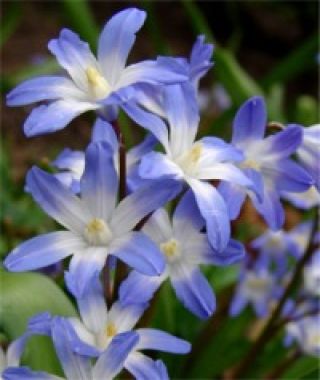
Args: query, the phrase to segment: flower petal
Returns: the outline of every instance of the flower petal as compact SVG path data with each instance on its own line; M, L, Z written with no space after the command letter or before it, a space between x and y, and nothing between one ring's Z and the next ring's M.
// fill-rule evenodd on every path
M78 355L74 353L74 348L72 345L69 334L70 330L70 322L66 318L60 317L54 317L52 324L52 338L55 348L58 357L63 368L65 374L67 378L74 379L84 380L90 378L90 366L89 359L83 356Z
M172 155L176 157L182 154L189 149L190 149L194 141L197 132L200 116L195 92L191 84L185 84L181 85L166 86L164 92L164 105L170 128L170 146Z
M241 209L246 197L246 190L237 185L227 182L222 181L219 185L218 188L219 193L221 194L228 208L229 216L231 220L235 220L239 216Z
M177 296L186 308L201 319L205 319L212 315L216 307L216 303L214 294L207 280L198 268L189 267L180 262L172 269L171 276L171 282Z
M122 369L125 361L130 353L136 345L139 339L138 334L134 332L126 332L117 335L113 338L107 349L101 354L94 366L92 373L92 379L110 379L115 377Z
M161 118L149 112L146 112L135 103L131 101L127 103L122 104L123 109L134 122L146 129L154 135L164 147L167 151L169 148L169 143L168 130L166 125Z
M283 207L280 201L280 196L276 190L266 188L268 189L265 189L263 202L259 202L256 197L252 193L251 198L255 207L260 214L272 230L277 230L281 228L284 222L285 216Z
M159 245L163 242L167 241L172 237L173 233L168 213L165 209L158 209L152 214L143 227L142 231L156 243Z
M114 86L121 76L121 74L125 66L127 58L136 38L135 34L138 32L144 23L146 16L145 12L135 8L129 8L119 12L110 19L106 24L100 35L98 45L98 60L104 74L104 75L112 86Z
M140 273L132 269L127 278L121 283L119 291L119 299L121 304L125 305L137 303L142 303L149 302L164 280L166 279L167 275L157 276L147 276Z
M78 251L79 250L84 248L84 243L76 236L72 233L67 231L60 231L38 236L23 243L14 249L7 257L4 262L4 264L8 270L17 272L38 269L53 264Z
M231 302L229 313L231 316L235 316L239 315L246 306L248 302L246 298L241 295L239 291L234 295L234 296Z
M216 189L216 188L209 184L198 180L193 180L189 179L188 182L192 189L201 214L206 222L207 232L209 240L213 248L220 252L226 248L230 238L230 226L228 210L223 199Z
M184 174L180 167L177 165L164 154L157 152L151 152L144 156L141 160L139 168L139 174L142 178L149 179L183 179Z
M80 312L81 318L84 322L87 328L91 331L95 333L99 332L103 329L106 324L107 320L107 306L105 300L102 286L98 272L93 275L90 282L87 287L83 294L78 294L78 287L76 286L77 282L74 273L67 272L65 278L66 285L77 301L78 308Z
M83 93L78 89L70 79L60 76L43 76L24 81L16 87L8 94L6 99L8 106L18 106L25 105L45 100L52 100L62 98L79 98L83 97Z
M182 198L178 204L174 212L172 220L174 232L179 237L187 237L189 233L196 231L200 231L204 226L205 222L200 212L193 193L191 190L188 190Z
M89 45L81 40L77 34L68 29L64 28L57 39L52 39L48 44L48 48L56 57L59 63L69 74L78 87L84 91L86 91L88 87L88 79L85 71L90 67L97 68L97 62L90 49Z
M73 194L71 190L66 189L54 176L34 166L27 174L26 184L35 201L40 205L42 209L58 222L71 231L81 234L90 218L90 215L81 203L80 199Z
M110 247L110 253L123 261L130 266L142 273L148 275L158 275L162 273L165 267L165 261L163 256L159 249L147 236L140 232L131 232L112 241Z
M267 120L267 116L265 103L262 97L257 97L257 96L249 99L241 106L236 115L233 124L233 130L232 143L236 145L241 144L245 142L258 140L263 138L265 131Z
M39 135L51 133L62 129L76 117L86 111L99 108L99 104L78 101L70 99L63 100L58 100L46 105L41 105L33 109L24 124L24 132L27 137L33 137Z
M108 314L108 322L113 322L116 327L116 330L121 333L122 332L129 331L133 329L144 312L148 304L144 303L137 303L133 304L123 305L119 302L114 302Z
M299 146L301 145L303 137L303 129L301 126L292 124L293 125L288 125L285 129L273 135L269 136L263 140L263 144L259 153L264 159L264 161L273 162L276 160L287 158L296 151Z
M11 342L7 350L7 363L6 363L8 367L12 367L19 366L20 362L20 359L23 353L26 344L28 339L31 336L28 332Z
M307 171L306 171L299 165L291 159L283 159L285 160L280 160L274 164L266 166L262 169L264 174L271 178L276 187L279 191L302 192L308 190L313 183L313 179L312 178Z
M228 143L219 138L213 137L204 137L199 141L203 147L200 158L199 162L199 166L206 167L217 164L219 162L230 161L234 162L243 161L244 157L243 153L239 149Z
M122 71L121 76L119 80L116 84L117 89L137 84L145 84L160 85L167 84L167 85L179 83L184 82L188 79L186 75L182 72L178 72L173 68L167 65L165 65L159 60L155 61L149 60L144 61L130 65Z
M215 251L211 251L207 250L204 256L204 263L208 264L212 264L222 266L231 265L236 263L244 259L246 251L243 244L231 238L228 245L224 251L220 253Z
M157 365L156 362L147 356L139 352L131 352L125 362L125 368L133 375L135 379L144 380L168 380L166 369L164 370Z
M81 179L81 198L94 217L100 218L107 221L110 217L115 207L118 189L118 175L114 166L114 153L109 144L105 142L98 142L96 143L91 143L86 151L85 158L85 168L84 173Z
M153 181L140 188L122 200L114 211L110 225L116 236L120 236L125 233L131 230L146 216L155 210L161 207L176 196L179 192L181 188L180 184L173 180L163 180L159 181Z
M71 286L74 293L77 294L77 297L82 297L87 290L90 285L92 280L102 269L105 263L108 253L108 247L89 247L84 250L76 252L73 256L69 265L69 272L66 272L65 274L67 281Z
M180 354L185 354L191 351L191 347L190 343L182 339L180 339L166 332L157 329L149 328L142 328L135 330L139 335L139 340L136 350L156 350L173 353Z
M25 379L32 380L63 380L63 378L43 372L37 371L33 371L27 367L7 367L1 375L4 380L27 380Z
M119 146L117 137L111 124L105 120L99 117L98 116L93 127L92 136L91 140L94 142L105 142L109 144L114 154L118 154L117 153L119 149Z

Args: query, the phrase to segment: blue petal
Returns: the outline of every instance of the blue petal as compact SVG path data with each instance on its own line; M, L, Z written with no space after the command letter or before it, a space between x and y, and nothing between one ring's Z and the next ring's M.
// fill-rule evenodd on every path
M302 142L303 136L303 129L300 125L288 125L285 129L277 133L266 138L263 145L262 149L259 153L272 162L272 161L289 157L289 156L295 152Z
M219 193L221 194L227 206L229 214L230 219L233 220L237 219L240 213L241 209L246 197L246 190L237 185L227 182L222 181L219 185L218 188Z
M167 379L163 375L163 369L159 372L159 368L153 360L145 355L138 352L134 352L130 354L125 362L125 369L133 375L136 380L160 380Z
M9 367L19 366L21 357L25 348L25 346L30 336L30 334L28 330L27 332L23 334L23 335L11 342L7 349L7 353L6 354L7 358L6 361L7 361L6 365Z
M110 246L110 253L123 261L127 264L143 274L150 275L158 275L162 273L165 267L165 260L157 245L150 240L147 236L140 232L131 232L113 241Z
M107 79L112 86L118 81L125 66L128 55L135 41L136 37L135 35L140 29L144 23L146 16L146 12L133 8L129 8L119 12L110 19L106 24L99 38L98 49L98 59L104 74Z
M50 163L57 168L62 170L79 171L84 168L84 158L85 160L84 154L82 151L78 151L72 150L68 148L65 148L56 158L55 160Z
M77 34L68 29L64 28L60 33L59 37L48 42L48 48L55 56L61 66L68 71L69 74L80 89L86 91L88 87L88 81L86 71L88 67L97 67L97 62L90 49L89 45L81 40Z
M237 162L244 160L244 156L243 152L234 146L226 142L219 138L213 137L205 137L199 140L205 149L205 156L201 158L201 164L207 166L221 162L227 161L228 162L232 161Z
M48 374L44 372L33 371L27 367L10 367L6 369L5 369L3 373L1 374L3 379L6 380L59 380L62 378L52 375Z
M84 245L78 237L67 231L60 231L38 236L23 243L14 249L7 257L4 262L4 264L9 271L26 271L41 268L55 263L63 259L79 249L83 249Z
M135 146L128 151L127 158L129 165L129 167L140 160L143 156L150 152L155 146L157 143L157 141L154 135L150 134L148 134L141 143Z
M167 127L160 117L157 116L143 110L134 102L129 102L131 103L122 104L123 109L134 122L146 129L154 135L165 148L165 149L169 149L168 142L168 131Z
M42 335L51 336L52 317L50 313L46 312L42 313L40 313L36 315L29 319L28 324L27 330L35 334Z
M266 108L265 103L262 97L252 97L243 104L238 111L235 117L233 124L233 130L232 143L236 145L243 142L259 140L264 136L267 120Z
M247 304L247 299L245 298L237 292L234 296L231 303L229 313L231 316L235 316L239 315L246 306Z
M113 128L111 124L105 120L99 117L97 117L96 121L93 127L91 140L94 142L105 142L109 144L114 154L118 153L119 147L118 140Z
M152 298L154 294L161 285L164 279L160 276L146 276L134 270L130 272L130 273L126 279L121 283L119 291L119 299L121 304L124 305L149 302Z
M230 224L228 211L225 202L221 196L213 186L207 183L196 180L188 180L189 183L194 193L200 212L205 220L209 240L213 248L219 252L223 251L226 247L229 241L230 235Z
M285 159L276 162L273 166L268 166L263 169L264 173L268 175L273 181L273 182L279 191L302 192L308 190L313 183L312 177L299 165L290 159Z
M142 219L152 212L165 205L169 201L173 199L181 190L181 184L174 180L161 180L157 181L153 181L145 185L129 195L121 201L112 216L112 219L110 223L112 231L114 231L115 235L119 236L124 233L131 231Z
M214 294L209 284L204 276L198 268L189 268L180 263L180 265L175 267L171 277L171 281L177 296L185 307L201 319L205 319L211 316L216 307L216 303Z
M137 350L157 350L165 352L180 354L185 354L191 351L191 347L190 343L182 339L180 339L166 332L160 330L149 328L141 328L136 330L139 335L139 341L137 346Z
M163 179L161 178L170 179L178 179L183 177L183 173L181 169L172 161L168 157L162 153L156 152L151 152L142 158L139 168L139 174L142 178L149 179Z
M52 100L74 95L75 96L81 94L81 93L76 87L70 79L64 77L54 76L42 76L44 77L39 77L28 80L22 83L13 89L7 96L7 106L19 106L37 102L45 100Z
M204 226L205 222L200 212L193 193L191 190L188 190L181 199L176 208L174 212L172 221L174 230L178 232L179 236L187 236L190 229L196 230L200 231Z
M81 179L81 198L91 212L93 216L104 220L108 220L114 210L116 202L118 189L118 175L114 166L113 152L109 144L105 142L97 142L90 144L86 151L85 158L85 168L84 173Z
M243 244L235 240L231 239L230 240L224 252L219 253L214 251L209 254L208 253L205 257L207 263L209 263L222 266L231 265L240 261L244 259L245 255L246 252Z
M73 345L72 344L72 340L70 337L70 327L72 328L69 321L64 318L60 317L55 317L52 324L52 338L56 352L61 364L65 374L67 378L74 379L90 378L90 363L88 358L75 354Z
M279 193L272 189L265 189L263 202L259 202L256 197L252 196L251 197L254 205L257 210L262 216L271 229L276 230L280 229L284 222L285 216L283 207L281 203Z
M207 71L214 65L210 61L212 57L213 51L214 48L212 44L208 44L204 43L205 39L205 35L199 35L197 39L192 48L190 59L190 78L193 82L197 81L207 73Z
M134 332L126 332L117 335L113 338L110 344L106 350L101 354L96 363L93 369L92 374L92 379L105 379L114 378L122 369L127 358L130 353L134 348L138 342L139 338L138 334Z
M184 82L189 78L183 73L183 69L181 72L177 72L174 66L173 71L171 66L163 65L161 61L157 60L157 61L146 60L129 66L124 69L121 74L120 80L117 82L116 87L121 88L132 85L141 84L161 85L165 84L169 85Z
M92 280L102 269L105 264L106 259L108 254L108 247L89 247L81 252L77 252L73 256L69 265L69 272L66 272L65 275L67 279L72 286L74 293L77 294L77 297L82 297L85 291L86 291Z
M73 194L71 190L66 189L55 177L36 167L34 167L28 172L27 176L26 183L29 190L35 200L51 217L70 230L82 234L85 226L90 218L90 216L86 211L78 198Z
M86 111L96 109L99 107L93 103L85 102L69 99L58 100L46 105L41 105L33 109L24 124L24 132L27 137L31 137L51 133L64 128L76 117Z
M103 289L98 272L92 278L86 289L82 294L78 292L77 282L74 273L66 273L65 280L67 286L69 290L73 295L76 299L81 318L90 331L97 333L101 332L106 325L107 313L107 306L105 302Z
M170 127L170 139L171 153L175 157L183 153L192 146L197 132L200 116L195 92L193 87L189 84L168 86L164 89L164 106Z

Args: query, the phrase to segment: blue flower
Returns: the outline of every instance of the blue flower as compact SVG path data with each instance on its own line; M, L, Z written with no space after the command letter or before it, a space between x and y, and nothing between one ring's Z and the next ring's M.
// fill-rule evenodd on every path
M314 356L320 358L320 332L319 328L320 320L320 315L319 313L316 315L303 318L297 321L294 321L287 324L286 329L287 336L286 337L286 345L292 344L294 340L298 344L299 348L307 355Z
M165 264L161 253L154 243L141 232L132 231L138 222L154 210L160 207L175 196L180 189L173 181L156 182L152 184L141 188L125 198L117 206L118 177L113 164L113 153L108 144L102 143L91 143L86 152L85 170L81 182L81 198L76 196L53 176L36 167L32 168L27 176L27 187L38 204L53 218L67 229L67 231L58 231L36 237L23 243L14 249L5 260L5 267L12 271L23 271L37 269L52 264L73 254L69 267L70 272L74 274L81 293L87 285L90 278L104 266L107 256L111 254L142 272L149 275L158 275L163 271Z
M245 307L249 304L252 306L257 316L261 318L266 317L270 310L273 301L279 299L283 291L282 287L279 283L279 279L275 274L271 272L269 268L258 261L252 268L243 267L240 273L239 282L236 288L234 296L232 300L229 312L231 316L236 316L242 312Z
M115 302L108 311L105 301L102 286L100 281L98 275L94 276L85 292L79 294L77 288L74 287L75 279L73 275L67 276L67 286L76 298L80 312L81 318L66 318L64 324L65 333L68 337L72 350L79 355L93 357L98 357L110 347L118 336L129 332L136 334L137 339L124 362L124 367L136 377L139 378L139 373L144 373L144 378L164 380L166 371L163 369L161 364L155 362L139 351L145 350L157 350L174 353L183 354L189 352L190 348L190 344L165 332L156 329L144 328L139 328L132 332L133 329L148 305L149 304L133 304L124 306L119 302ZM50 335L52 328L52 322L56 317L51 318L46 312L33 318L30 322L28 328L34 333Z
M50 335L52 339L56 352L67 380L85 380L90 379L94 380L107 379L113 379L123 368L124 363L128 355L131 351L138 341L138 335L133 332L129 332L117 335L110 344L107 349L101 353L93 365L89 356L84 355L80 355L74 352L73 345L72 335L70 335L70 326L67 319L60 317L53 317L51 324ZM62 378L42 372L35 372L26 367L20 368L9 368L4 372L3 377L6 380L56 380Z
M251 187L252 182L232 163L243 160L243 154L237 149L218 138L207 137L195 142L199 120L199 113L194 90L187 86L172 85L164 89L164 100L166 115L168 119L169 131L165 123L158 117L141 110L130 103L124 105L125 109L136 122L153 133L163 146L165 153L152 152L143 156L139 169L139 175L143 178L152 180L172 178L179 182L188 184L194 193L196 201L202 215L206 222L208 236L213 248L221 252L226 249L230 236L230 230L228 210L222 197L213 185L207 182L213 180L225 180L243 186Z
M319 150L320 142L320 124L316 124L306 128L303 128L303 140L301 145L297 151L297 155L299 160L302 164L309 172L312 176L315 182L316 187L320 192L320 168L319 164L320 160L320 148Z
M213 250L208 241L206 234L200 232L204 225L204 221L199 212L192 192L188 191L177 206L171 222L167 213L164 209L160 209L153 213L143 228L143 232L155 242L163 253L166 263L166 269L160 277L147 277L135 271L131 272L126 280L120 286L120 303L127 305L142 302L148 302L162 283L169 278L178 298L184 305L188 309L200 318L207 318L215 311L215 298L210 285L199 269L199 264L229 265L243 258L244 254L244 247L239 243L231 239L224 253L219 253Z
M59 173L55 173L55 177L68 188L70 188L73 192L78 193L80 192L80 181L85 169L85 156L84 152L76 151L66 148L58 156L51 164L55 168L59 169ZM157 142L155 138L152 134L148 134L141 143L135 146L126 152L126 173L128 190L133 190L140 186L143 181L138 174L138 165L142 157L153 149ZM113 152L114 163L117 173L119 173L119 144L112 126L107 122L100 118L97 118L92 131L92 142L104 142L108 144Z
M249 195L255 207L272 229L277 230L284 224L284 211L280 199L280 195L283 191L296 192L305 192L313 183L311 176L300 166L289 158L302 143L303 128L297 125L289 125L279 133L264 138L267 121L266 109L263 99L259 97L253 97L244 103L236 115L233 125L232 145L243 152L243 159L237 163L238 167L254 182L256 189L260 189L261 199L253 192L240 187L235 183L222 183L218 189L226 200L229 208L230 217L235 220L238 216L247 193Z
M320 206L320 193L318 189L314 186L311 186L307 191L299 193L289 192L282 192L281 197L282 195L282 198L288 201L294 206L297 208L304 210L308 210L314 207Z
M97 60L90 50L89 45L81 40L78 35L67 29L62 30L59 37L50 41L48 45L49 50L55 55L59 63L67 71L67 76L45 76L28 80L18 86L7 95L7 104L11 106L19 106L42 101L49 101L48 104L41 105L34 109L24 124L24 132L28 137L53 132L63 128L76 117L86 111L93 110L100 112L109 120L115 120L117 113L117 108L114 102L115 95L125 101L135 96L135 85L142 83L149 83L156 85L176 83L186 80L186 76L175 72L159 61L145 61L125 67L128 55L135 41L135 35L143 25L146 17L145 12L134 8L129 8L118 13L107 22L99 38Z

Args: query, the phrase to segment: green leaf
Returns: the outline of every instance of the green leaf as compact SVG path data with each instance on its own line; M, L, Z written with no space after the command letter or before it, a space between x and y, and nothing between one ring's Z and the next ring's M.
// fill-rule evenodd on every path
M310 125L317 123L318 117L318 105L317 100L312 97L307 95L303 95L298 98L296 103L294 119L296 122L307 126Z
M2 18L0 33L0 46L2 46L10 37L16 29L18 27L20 19L21 19L21 11L19 2L12 2L9 4L7 4L8 8L6 13L6 17Z
M38 313L47 311L54 315L73 316L77 315L75 309L70 301L61 289L49 278L43 275L36 273L10 273L0 268L0 279L2 294L0 301L0 326L2 331L11 339L15 339L25 332L29 318ZM34 336L27 345L23 362L36 370L41 370L57 374L61 373L60 366L49 338L44 337Z
M319 367L319 362L317 358L311 357L301 357L303 358L297 360L282 376L281 378L284 379L317 379L318 377L319 376L314 377L310 376L312 375L316 372Z
M269 87L274 83L285 82L296 76L298 74L307 70L312 66L316 67L316 57L318 49L318 35L312 35L303 45L299 47L288 56L281 62L268 74L261 80L261 85L265 88Z

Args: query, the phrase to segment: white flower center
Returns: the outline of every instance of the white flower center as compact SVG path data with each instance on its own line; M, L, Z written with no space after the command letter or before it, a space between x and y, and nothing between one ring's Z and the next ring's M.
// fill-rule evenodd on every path
M108 244L111 240L112 236L112 232L107 224L104 220L98 218L94 218L87 224L84 231L84 235L86 239L91 245L100 246L104 246Z
M203 149L202 144L198 142L194 144L190 150L179 157L175 160L176 162L184 172L186 174L192 176L197 172L199 162Z
M249 299L256 300L260 299L268 294L271 290L272 283L272 279L269 277L259 277L253 274L250 274L246 279L244 286L244 290L246 294Z
M261 169L261 165L255 160L250 158L247 158L247 159L239 164L239 167L243 169L248 169L246 168L254 169L258 171Z
M101 73L94 67L91 66L86 69L86 74L89 86L89 89L92 95L95 99L101 99L106 97L111 91L111 87Z
M181 248L180 243L176 240L172 238L173 239L171 239L164 243L161 243L160 246L161 251L163 252L169 262L171 262L175 261L181 257Z

